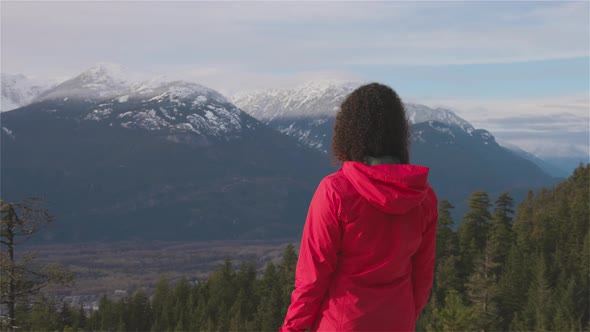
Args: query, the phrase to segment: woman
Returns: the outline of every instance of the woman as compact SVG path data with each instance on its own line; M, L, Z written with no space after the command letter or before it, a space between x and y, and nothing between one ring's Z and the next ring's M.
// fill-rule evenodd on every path
M334 156L343 163L341 169L322 180L313 197L304 228L291 303L281 331L319 330L326 331L406 331L414 329L415 323L429 296L433 279L437 209L437 199L427 180L428 168L409 164L409 127L402 102L396 93L388 86L373 83L359 87L347 97L336 117L332 144Z

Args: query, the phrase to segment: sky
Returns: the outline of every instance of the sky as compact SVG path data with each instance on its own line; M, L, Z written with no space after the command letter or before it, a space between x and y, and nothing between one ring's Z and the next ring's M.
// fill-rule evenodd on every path
M323 78L382 82L390 85L407 101L450 108L477 127L490 130L500 142L515 145L541 156L588 156L589 142L590 70L590 6L588 1L569 2L483 1L298 2L143 2L112 1L96 2L17 2L1 1L0 5L1 71L5 73L20 73L41 78L69 78L100 62L118 63L132 71L195 81L229 95L239 91L272 88L288 88L312 80Z

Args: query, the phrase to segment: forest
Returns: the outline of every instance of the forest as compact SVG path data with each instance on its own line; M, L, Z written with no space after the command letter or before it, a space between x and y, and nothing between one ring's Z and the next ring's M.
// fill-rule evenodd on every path
M435 278L430 300L417 323L416 329L422 331L512 330L517 331L557 331L590 330L590 291L589 186L590 165L579 165L570 177L552 188L529 192L525 200L517 206L508 192L494 199L484 192L475 192L468 198L469 209L459 222L451 218L452 202L440 200L437 236ZM33 304L17 306L16 318L21 330L90 331L276 331L281 324L290 301L297 258L295 247L288 244L279 264L268 263L260 274L253 261L236 264L229 259L205 281L190 282L185 278L173 282L162 276L152 295L141 290L116 302L103 295L97 311L87 314L82 307L71 307L51 298L41 296Z

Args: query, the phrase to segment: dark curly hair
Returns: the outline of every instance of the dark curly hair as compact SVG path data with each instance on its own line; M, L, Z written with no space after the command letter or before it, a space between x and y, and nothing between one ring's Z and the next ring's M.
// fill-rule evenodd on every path
M399 158L401 164L409 164L409 126L403 104L396 92L388 86L376 83L371 83L360 87L347 96L336 116L332 142L333 156L340 161L358 161L363 162L368 156L375 157L391 156Z

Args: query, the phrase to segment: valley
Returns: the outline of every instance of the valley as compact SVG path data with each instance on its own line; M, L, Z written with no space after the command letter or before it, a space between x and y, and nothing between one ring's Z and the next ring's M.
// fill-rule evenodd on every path
M37 253L37 265L56 264L68 269L73 273L74 281L71 286L55 286L46 290L48 294L62 297L81 296L98 297L104 293L112 297L118 289L132 295L139 287L150 293L160 277L164 276L174 282L183 277L192 282L208 279L211 272L220 268L227 257L237 266L242 262L253 261L260 273L267 262L278 262L285 246L290 242L298 249L298 238L263 241L200 241L192 242L170 241L131 241L104 243L94 242L71 244L32 245L22 248L22 253L27 252Z

